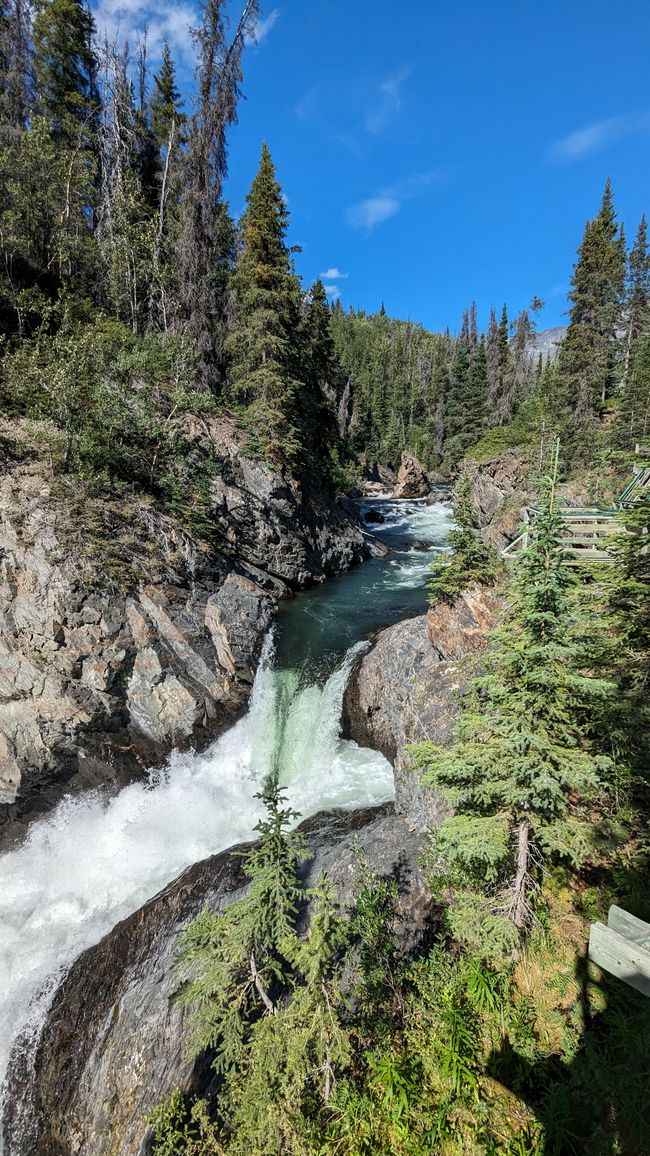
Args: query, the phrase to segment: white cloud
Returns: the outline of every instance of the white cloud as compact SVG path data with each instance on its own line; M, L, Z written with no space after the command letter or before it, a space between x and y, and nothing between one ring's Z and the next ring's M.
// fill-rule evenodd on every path
M333 281L348 278L349 274L341 272L336 266L328 269L320 274L321 279L328 281Z
M269 14L266 18L257 21L251 32L250 37L247 37L247 44L254 44L258 46L263 43L276 23L279 16L279 9L275 8Z
M399 212L402 202L416 197L434 182L442 180L450 175L450 170L437 168L428 172L411 174L389 186L380 189L377 195L350 207L347 212L348 221L354 227L372 229L378 224L391 218Z
M650 114L641 114L610 117L592 122L556 141L551 146L549 152L550 158L561 163L569 163L580 160L589 155L603 150L626 136L644 135L650 132Z
M341 296L341 290L337 285L333 284L324 285L324 289L327 296L331 301L337 301Z
M397 198L390 196L379 196L370 198L350 207L347 214L349 223L356 228L366 228L370 231L377 225L393 217L399 212L400 203Z
M374 108L367 113L364 123L367 131L374 135L379 134L387 124L391 120L398 114L402 105L401 89L404 83L411 74L412 70L410 66L406 66L380 83L378 87L379 100Z
M299 120L306 120L312 115L316 99L319 89L319 84L317 83L303 96L295 107L295 114Z
M190 29L198 24L197 10L192 3L157 3L153 0L99 0L98 4L92 9L99 39L107 38L111 42L116 41L119 45L125 41L134 49L145 28L147 29L147 44L150 58L159 58L163 42L167 39L174 54L190 62L194 55L194 45Z

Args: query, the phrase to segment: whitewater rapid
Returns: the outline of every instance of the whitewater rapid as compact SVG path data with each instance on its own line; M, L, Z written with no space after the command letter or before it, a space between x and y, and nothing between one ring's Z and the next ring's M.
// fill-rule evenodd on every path
M262 811L256 795L269 771L278 768L292 806L304 817L326 808L371 806L393 797L392 767L382 755L339 737L342 698L351 666L366 644L356 644L324 685L300 686L300 671L274 671L272 643L267 639L247 714L201 755L177 753L145 783L132 784L110 799L98 791L62 802L51 815L35 823L21 846L0 858L0 1082L4 1081L13 1042L19 1034L36 1032L62 971L79 955L190 865L250 837Z

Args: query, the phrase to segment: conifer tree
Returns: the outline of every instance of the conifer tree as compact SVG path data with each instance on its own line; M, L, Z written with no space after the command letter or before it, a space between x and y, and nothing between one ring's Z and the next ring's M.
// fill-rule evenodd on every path
M625 315L626 313L626 332L624 361L621 385L621 393L626 389L630 369L631 353L635 343L650 327L650 251L648 243L646 218L643 213L635 240L629 255Z
M288 213L268 148L264 143L258 171L247 197L247 206L241 222L241 245L232 282L236 299L237 323L225 346L231 360L230 383L231 396L243 407L245 421L266 456L274 460L295 462L299 449L299 437L296 425L297 397L300 385L296 378L296 345L299 310L299 288L285 240L288 221Z
M331 313L322 281L318 279L311 288L305 308L304 327L306 343L307 372L298 396L298 405L301 433L306 460L312 459L321 470L330 453L336 453L338 447L337 404L343 388L343 375L331 331Z
M168 329L173 313L174 290L178 287L173 257L179 234L183 152L187 142L187 119L182 109L181 96L176 84L175 68L169 46L166 41L163 46L161 67L154 77L154 86L150 111L152 131L157 150L157 186L155 200L156 216L152 258L152 289L149 308L151 325L157 324L164 332ZM216 302L214 323L222 320L224 310L217 304L226 300L227 283L219 275L218 262L225 259L229 269L233 242L231 237L229 246L224 246L221 227L228 218L227 212L222 204L219 219L215 225L216 252L215 257L216 274L213 286ZM220 332L217 344L217 360L222 359L220 345L223 341L224 333Z
M14 142L26 126L31 94L30 15L27 0L0 0L0 146Z
M34 53L33 61L37 110L48 121L55 136L72 148L78 148L81 141L90 148L96 128L97 106L97 63L92 47L94 24L89 8L80 0L38 0L33 31Z
M500 330L497 324L495 310L491 306L486 337L486 379L487 383L486 404L486 424L491 427L498 425L497 410L497 403L502 391L502 363L500 341Z
M591 448L599 406L614 393L619 346L618 334L621 327L625 272L625 247L616 219L610 180L606 184L599 214L587 224L574 269L569 297L571 302L570 323L560 351L559 374L570 419L567 423L568 445L573 457L582 460Z
M177 1002L193 1010L193 1044L196 1054L208 1047L216 1052L215 1069L225 1074L245 1062L251 1024L263 1014L275 1014L277 996L289 980L296 946L295 926L301 892L296 869L306 856L302 836L289 830L298 815L285 804L283 794L276 781L271 779L260 796L266 808L266 816L255 826L260 837L246 857L245 871L250 883L246 897L220 914L205 910L182 934L179 941L178 966L189 978L184 981L175 998Z
M252 35L259 12L259 0L248 0L232 40L228 40L228 24L225 0L206 0L201 27L194 34L198 52L196 76L196 106L190 122L182 185L181 221L175 244L175 261L178 278L176 328L188 337L195 352L198 379L202 387L215 390L223 384L219 380L218 335L222 330L226 302L218 297L215 283L215 258L222 213L223 182L227 171L226 131L236 120L242 73L242 56L246 42Z
M476 513L472 501L470 480L464 473L457 485L453 502L454 529L449 532L447 543L452 551L451 555L440 555L431 565L433 577L429 584L430 600L433 604L441 598L452 600L464 590L474 583L492 584L498 575L499 569L495 552L482 538L476 524Z
M176 82L176 71L169 44L165 40L162 50L161 65L154 77L154 89L151 101L151 112L153 132L159 149L163 155L183 144L185 127L187 119L182 109L182 98Z
M548 477L544 478L528 545L513 577L511 602L502 626L492 634L484 674L474 679L458 726L456 744L450 749L425 745L419 755L428 764L425 778L456 811L435 836L434 853L453 890L449 915L451 931L463 942L482 952L488 935L504 946L515 942L507 924L521 933L531 918L531 895L546 859L561 858L580 864L590 849L595 828L584 807L598 789L609 761L591 749L582 722L585 703L609 693L608 685L579 671L577 649L571 638L570 569L561 547L561 520L557 511L558 466L556 449Z
M632 353L627 382L620 401L614 432L614 441L618 448L625 450L632 450L637 442L646 443L650 433L650 335L636 342Z

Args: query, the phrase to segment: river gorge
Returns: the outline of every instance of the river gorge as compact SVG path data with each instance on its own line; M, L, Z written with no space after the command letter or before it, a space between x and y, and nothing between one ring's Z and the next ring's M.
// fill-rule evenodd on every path
M0 1078L3 1082L16 1045L30 1053L60 977L74 960L190 865L250 837L262 811L257 795L266 774L277 769L292 806L305 818L322 810L363 808L391 801L394 790L392 766L383 754L341 737L342 700L349 674L374 632L425 610L427 572L432 559L443 548L451 520L447 502L396 500L386 497L359 502L359 513L391 552L281 603L275 627L267 636L247 713L201 754L174 753L165 765L111 796L94 791L64 799L50 815L33 823L23 840L0 858ZM23 1152L6 1133L4 1153Z

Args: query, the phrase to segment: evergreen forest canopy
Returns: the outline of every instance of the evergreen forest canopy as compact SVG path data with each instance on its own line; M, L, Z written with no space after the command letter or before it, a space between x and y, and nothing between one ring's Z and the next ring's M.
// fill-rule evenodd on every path
M191 108L184 109L169 46L152 74L143 37L133 57L128 46L97 42L89 7L76 0L1 0L0 16L0 401L9 414L47 423L39 435L56 471L136 486L169 502L184 451L177 421L187 410L234 412L248 432L251 452L301 474L309 470L334 489L350 486L352 468L379 462L395 467L407 447L428 466L446 474L479 442L479 453L538 442L540 432L561 433L568 468L583 469L599 450L628 449L647 432L650 397L650 265L645 218L628 252L608 182L598 214L586 226L572 278L569 326L557 359L534 356L536 300L511 321L505 305L480 334L474 306L469 306L457 335L432 333L417 324L329 305L321 281L304 288L295 274L287 208L265 145L241 221L234 223L224 199L228 131L236 121L245 46L259 16L258 0L247 0L237 27L229 30L223 0L207 0L195 38L197 65ZM192 506L191 495L175 493L172 504Z

